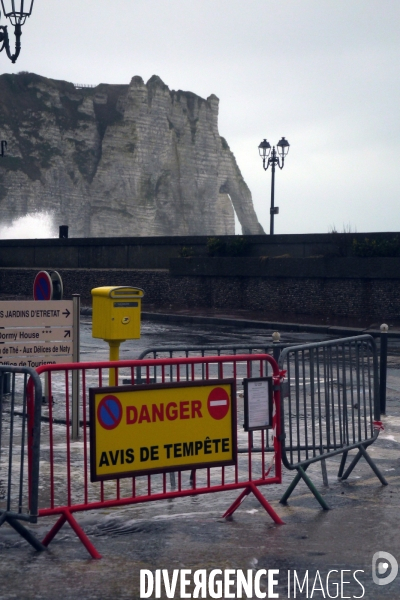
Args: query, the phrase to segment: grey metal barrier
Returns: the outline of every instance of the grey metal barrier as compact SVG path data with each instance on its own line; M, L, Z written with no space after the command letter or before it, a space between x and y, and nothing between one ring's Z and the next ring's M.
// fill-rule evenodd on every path
M382 484L387 486L387 482L365 449L378 438L380 425L379 382L377 352L375 341L370 334L290 347L282 351L279 361L279 367L287 372L281 399L282 415L282 460L286 468L298 472L279 502L284 504L302 478L324 509L330 508L305 472L311 463L320 461L323 468L324 481L326 480L325 459L335 455L342 454L338 477L346 480L360 459L364 457ZM349 451L354 449L358 451L345 472L344 471Z
M198 345L189 347L185 346L167 346L148 348L142 351L138 358L140 360L147 358L177 358L182 357L191 358L196 357L244 354L256 354L261 353L272 354L277 362L282 349L294 344L288 343L283 343L279 342L280 335L276 333L278 342L274 341L263 345L252 345L251 343L238 345Z
M164 346L144 349L138 357L139 361L145 358L173 358L184 357L189 358L199 356L219 356L222 354L241 354L266 353L275 347L283 348L289 345L282 343L276 344L272 342L263 345L256 346L252 344L232 345L198 345L189 347L187 346Z
M177 358L181 357L190 358L196 357L247 354L272 354L277 362L282 349L291 344L278 342L281 336L277 333L273 335L273 341L263 345L252 345L251 343L238 345L198 345L189 347L187 346L164 346L149 348L142 351L138 358L140 360L147 358ZM161 366L158 373L156 366L154 367L150 376L148 371L143 373L141 368L136 368L136 382L149 382L156 383L161 377ZM265 445L264 449L252 444L251 453L270 452L274 452L273 437L272 432L266 432ZM196 378L205 379L206 375L204 365L200 365L196 374ZM243 377L251 377L252 373L241 372L238 368L237 377L238 381L242 381ZM171 488L175 489L175 473L171 472L170 477ZM239 444L237 449L238 453L248 453L248 448L241 448ZM190 380L189 366L186 366L186 379ZM265 374L268 374L269 367L267 361L265 364ZM130 384L132 380L124 379L123 384ZM172 366L170 376L171 382L173 379ZM191 473L191 481L194 476L194 469ZM215 376L219 375L216 371Z
M7 386L0 384L0 528L5 522L11 526L37 550L45 549L30 530L20 522L36 523L38 515L38 491L39 469L40 429L42 394L41 380L34 369L14 366L0 366L0 382L8 381ZM31 402L28 402L28 384L31 391Z
M250 343L235 346L231 345L181 346L163 346L145 349L138 357L138 361L147 358L189 358L209 356L225 356L241 354L272 354L277 362L278 361L281 350L290 344L284 343L279 343L271 342L268 344L255 346ZM135 380L138 383L156 383L160 381L162 377L168 377L168 373L162 372L162 368L154 366L151 371L147 368L143 369L137 366ZM217 364L207 368L215 372L210 373L206 373L204 364L196 366L195 379L204 379L210 377L220 377ZM249 373L246 365L242 370L238 364L236 371L236 378L238 383L243 381L243 377L252 377L252 366ZM180 378L190 380L192 375L190 370L192 366L186 365L180 374ZM274 451L271 433L271 445L268 435L266 441L266 450ZM265 374L267 375L269 371L269 364L265 362ZM261 452L261 448L253 447L251 452ZM173 380L173 369L171 366L169 375L172 382ZM131 384L131 379L124 379L123 384ZM242 450L238 448L239 454Z
M388 344L388 334L389 326L386 324L381 324L380 329L380 393L379 391L380 399L380 410L382 414L386 414L386 399L387 377L387 366Z

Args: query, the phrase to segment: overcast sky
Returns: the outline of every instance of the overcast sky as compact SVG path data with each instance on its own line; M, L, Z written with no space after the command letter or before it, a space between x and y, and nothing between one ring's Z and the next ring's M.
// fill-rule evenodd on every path
M276 174L275 203L281 211L275 219L275 233L327 232L335 227L339 231L349 227L354 231L400 231L400 128L399 124L400 0L35 0L33 12L23 29L21 56L14 66L3 53L0 57L3 72L31 71L47 77L67 80L76 83L128 83L135 74L147 81L155 73L171 88L191 91L205 98L214 92L220 99L219 131L229 143L252 194L257 215L265 230L269 233L270 171L264 172L257 147L265 136L273 146L284 135L291 145L284 169Z

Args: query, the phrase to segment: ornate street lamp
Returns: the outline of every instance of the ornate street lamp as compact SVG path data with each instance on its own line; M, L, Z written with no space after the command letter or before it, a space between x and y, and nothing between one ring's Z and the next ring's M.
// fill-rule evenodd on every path
M5 49L8 57L13 63L15 63L20 53L21 47L20 39L22 34L22 29L27 17L31 16L34 0L1 0L1 6L4 14L10 21L14 27L15 43L15 54L11 53L7 27L8 26L0 25L0 52ZM4 139L0 143L0 156L4 158L7 143Z
M0 27L0 52L5 48L8 58L15 64L21 49L20 39L22 34L22 29L27 17L31 16L34 0L1 0L1 4L3 13L10 21L14 27L15 41L15 54L11 53L7 27L2 25Z
M271 190L270 224L270 234L274 235L274 215L279 213L279 208L274 206L275 171L276 166L283 170L285 157L288 153L290 145L286 139L283 136L277 145L278 152L273 146L271 154L271 147L268 141L265 139L259 144L259 153L263 161L263 167L266 171L270 166L272 167Z

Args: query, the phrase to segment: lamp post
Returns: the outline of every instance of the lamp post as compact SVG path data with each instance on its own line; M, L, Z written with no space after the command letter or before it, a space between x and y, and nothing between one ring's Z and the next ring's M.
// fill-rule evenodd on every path
M5 49L8 57L13 63L15 63L20 53L21 47L20 39L22 34L22 29L27 17L31 16L34 0L1 0L2 11L6 18L8 18L14 27L15 43L15 54L11 53L7 27L8 26L0 25L0 52Z
M15 51L13 55L11 52L7 26L0 25L0 52L5 49L8 57L13 63L15 63L20 53L21 47L20 39L22 34L22 29L27 17L31 16L34 0L1 0L1 6L4 14L10 21L14 27L15 43ZM1 140L0 145L0 157L4 157L7 146L7 142L5 140Z
M271 196L270 219L270 235L274 235L274 215L279 213L279 208L274 206L275 168L277 166L283 170L285 157L288 153L290 144L283 136L277 145L278 153L275 149L275 145L272 149L272 152L270 157L271 147L269 143L265 138L259 145L259 153L263 161L263 167L265 171L271 166L272 173L271 182Z

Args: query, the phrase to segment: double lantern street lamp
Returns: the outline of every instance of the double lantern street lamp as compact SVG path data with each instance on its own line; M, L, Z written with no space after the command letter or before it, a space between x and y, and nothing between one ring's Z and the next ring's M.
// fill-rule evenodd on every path
M1 0L1 5L3 13L10 21L14 27L15 43L15 51L13 55L11 52L7 26L0 25L0 52L5 49L7 55L10 60L15 63L20 53L21 47L20 39L22 34L22 29L27 17L31 16L34 0ZM3 140L0 143L0 157L4 156L7 145L7 141Z
M15 54L11 53L7 27L8 26L0 25L0 52L5 49L8 57L13 63L15 63L20 53L21 47L20 39L22 34L22 29L27 17L31 16L34 0L1 0L2 11L6 18L8 18L14 27L15 41Z
M271 184L271 196L270 219L270 234L274 235L274 215L279 213L279 208L274 206L275 171L276 166L283 170L285 157L288 153L290 144L283 136L277 145L277 152L274 145L271 152L271 147L268 141L265 138L258 147L260 155L263 160L263 167L265 171L271 166L272 173Z

